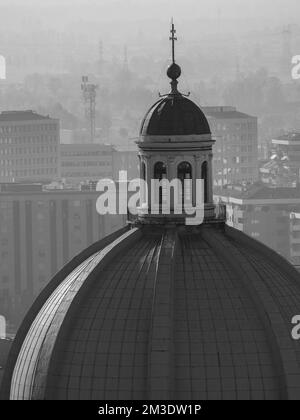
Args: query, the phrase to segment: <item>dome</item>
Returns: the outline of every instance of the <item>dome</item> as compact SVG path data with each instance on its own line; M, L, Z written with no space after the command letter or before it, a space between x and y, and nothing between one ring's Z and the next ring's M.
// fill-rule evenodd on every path
M211 136L210 128L207 120L204 114L198 106L184 95L179 92L177 88L178 84L178 79L181 75L182 71L180 66L175 61L175 41L177 41L176 32L174 24L172 22L170 40L172 40L172 62L167 69L167 75L171 80L171 92L167 95L163 95L160 100L153 105L147 113L141 125L140 134L141 137L152 136L185 136L200 135Z
M299 344L291 339L291 318L299 312L300 292L299 275L290 264L271 250L240 232L221 224L204 224L198 227L165 227L145 226L124 229L90 247L72 261L51 281L30 310L19 331L10 354L3 382L2 398L21 399L76 399L85 400L172 399L176 400L239 399L275 400L280 399L300 399L300 361Z
M142 136L163 136L168 135L172 136L181 135L204 135L211 134L210 128L207 120L204 114L198 106L189 99L178 93L177 95L170 94L163 98L153 105L147 113L142 123L140 134Z

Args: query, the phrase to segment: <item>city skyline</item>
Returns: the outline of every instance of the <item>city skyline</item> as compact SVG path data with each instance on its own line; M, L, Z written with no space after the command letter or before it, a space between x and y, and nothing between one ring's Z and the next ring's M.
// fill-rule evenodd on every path
M239 0L213 1L128 0L100 1L69 0L20 3L0 0L6 20L0 31L0 54L6 61L5 75L0 82L0 399L23 400L191 400L300 400L300 364L297 329L300 294L300 86L296 73L300 28L296 18L300 5L294 0L243 3Z

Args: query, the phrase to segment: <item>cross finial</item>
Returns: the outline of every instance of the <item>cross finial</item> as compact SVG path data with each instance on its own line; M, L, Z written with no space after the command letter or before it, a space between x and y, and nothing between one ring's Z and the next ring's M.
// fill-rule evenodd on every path
M175 41L177 41L176 32L174 22L172 17L171 22L171 31L170 29L171 35L170 39L172 42L172 62L175 63Z

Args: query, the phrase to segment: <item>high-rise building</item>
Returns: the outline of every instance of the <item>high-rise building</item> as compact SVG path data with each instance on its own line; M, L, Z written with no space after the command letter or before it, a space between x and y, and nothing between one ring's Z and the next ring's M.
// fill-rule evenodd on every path
M290 230L291 226L290 216L291 212L300 212L300 192L299 188L287 188L283 187L273 188L257 184L249 186L236 185L232 186L230 185L222 189L215 189L215 199L221 203L226 204L227 212L227 221L228 225L243 232L274 250L292 262L294 261L292 257L296 249L296 244L293 251L293 244L290 240Z
M118 181L120 171L126 171L129 180L139 177L137 150L136 148L126 146L126 147L98 144L92 144L60 144L60 170L61 178L69 184L77 185L86 181L97 181L108 178Z
M258 137L257 118L238 111L233 107L223 106L225 107L203 107L203 111L207 117L211 127L212 133L216 141L214 148L214 159L213 163L214 173L214 186L223 186L227 184L242 183L252 183L258 180Z
M58 165L59 127L59 121L46 116L40 115L32 111L5 111L0 114L0 182L21 182L33 181L48 182L59 178Z
M0 194L0 264L1 268L0 283L0 301L1 315L5 315L8 321L17 325L27 308L56 272L62 268L70 259L91 244L125 225L125 220L123 216L113 215L100 216L96 210L96 201L99 194L95 191L58 190L50 191L43 191L41 185L27 185L9 184L2 187Z

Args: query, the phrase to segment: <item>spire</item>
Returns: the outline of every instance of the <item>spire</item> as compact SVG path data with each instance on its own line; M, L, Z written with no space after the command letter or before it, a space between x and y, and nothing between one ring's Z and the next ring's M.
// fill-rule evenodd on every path
M171 28L170 33L171 31L171 37L169 38L172 42L172 62L174 65L175 61L175 41L177 41L177 37L175 36L176 32L174 22L172 17L171 22Z
M181 73L181 69L179 65L175 63L175 41L177 41L176 31L173 19L172 17L171 24L171 28L170 32L171 34L170 38L169 38L172 43L172 64L168 67L167 72L167 76L172 80L171 83L171 88L172 88L170 93L175 95L179 93L177 89L178 81L176 80L180 77Z

